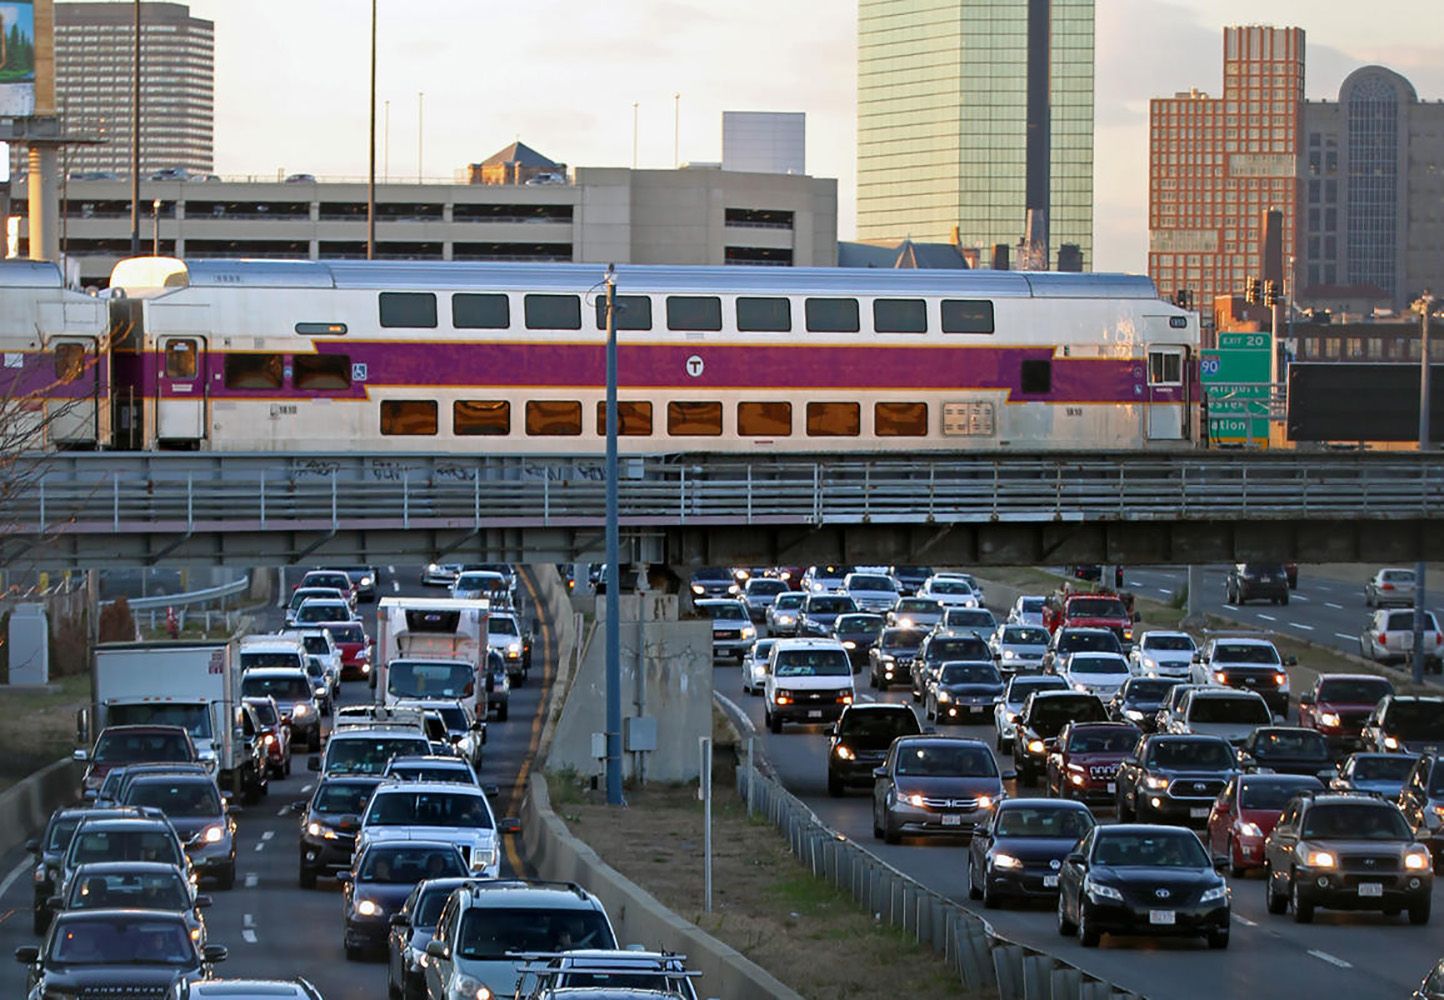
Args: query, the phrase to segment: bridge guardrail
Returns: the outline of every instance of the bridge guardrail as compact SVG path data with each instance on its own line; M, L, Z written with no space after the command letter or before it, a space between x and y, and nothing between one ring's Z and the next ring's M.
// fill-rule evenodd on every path
M166 609L178 608L177 625L183 630L193 605L206 605L216 601L220 605L217 613L209 608L202 608L201 612L204 616L204 627L208 633L213 627L213 614L218 613L224 620L227 630L233 632L240 620L240 612L234 609L226 610L226 599L243 594L249 589L250 579L244 576L229 583L198 591L127 599L127 604L132 613L149 612L149 630L155 631ZM104 605L114 604L112 600L100 602Z

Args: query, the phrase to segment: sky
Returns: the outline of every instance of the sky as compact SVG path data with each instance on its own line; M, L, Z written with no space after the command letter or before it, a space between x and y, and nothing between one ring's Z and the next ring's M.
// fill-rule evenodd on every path
M809 173L839 180L839 239L855 231L856 0L530 0L493 4L479 0L378 0L378 175L445 178L518 139L569 167L632 165L635 105L637 166L669 169L676 161L720 161L722 110L806 112ZM1146 267L1147 111L1149 99L1196 87L1213 95L1221 91L1223 25L1268 24L1306 28L1307 97L1336 99L1342 78L1359 66L1378 63L1409 77L1422 100L1444 99L1444 32L1438 30L1438 0L1374 0L1367 4L1323 0L1096 0L1095 270L1143 271ZM189 0L192 14L216 22L216 168L220 174L269 176L305 171L322 177L364 177L367 167L370 4L358 0Z

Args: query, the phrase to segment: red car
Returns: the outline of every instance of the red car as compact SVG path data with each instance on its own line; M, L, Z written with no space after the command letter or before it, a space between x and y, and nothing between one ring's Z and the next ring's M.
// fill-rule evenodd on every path
M1115 778L1120 762L1133 751L1142 735L1140 729L1130 723L1098 722L1069 722L1058 734L1056 746L1047 758L1047 786L1050 795L1063 798L1112 804L1116 796Z
M1313 776L1255 773L1234 776L1214 803L1207 822L1205 842L1212 856L1227 859L1231 876L1242 877L1249 869L1262 867L1264 862L1264 841L1276 826L1289 799L1302 791L1323 791L1323 783Z
M260 726L269 769L274 777L284 777L291 773L290 727L283 723L281 713L272 695L247 697L242 700L254 709Z
M1380 699L1395 693L1393 685L1386 678L1365 674L1321 674L1312 688L1302 693L1298 699L1299 725L1319 731L1328 738L1331 750L1338 752L1349 752L1365 748L1361 730Z
M341 680L368 679L371 673L371 646L361 622L346 622L321 623L320 627L330 632L331 636L342 656L341 673Z

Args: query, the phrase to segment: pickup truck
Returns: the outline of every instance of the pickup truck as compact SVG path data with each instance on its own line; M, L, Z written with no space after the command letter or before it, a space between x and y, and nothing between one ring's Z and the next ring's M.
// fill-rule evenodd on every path
M1135 616L1131 609L1131 598L1109 593L1094 594L1067 593L1051 597L1046 601L1043 613L1043 623L1050 633L1067 627L1093 627L1106 628L1117 634L1126 654L1132 647Z

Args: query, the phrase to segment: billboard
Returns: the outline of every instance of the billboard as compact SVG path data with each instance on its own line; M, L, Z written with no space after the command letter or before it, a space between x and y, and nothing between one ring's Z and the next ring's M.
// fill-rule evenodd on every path
M1420 380L1421 366L1417 363L1391 363L1293 362L1288 369L1287 435L1291 441L1384 442L1409 442L1418 440ZM1444 441L1444 365L1430 364L1430 437L1433 442Z
M36 44L34 0L0 0L0 117L26 117L35 114Z

